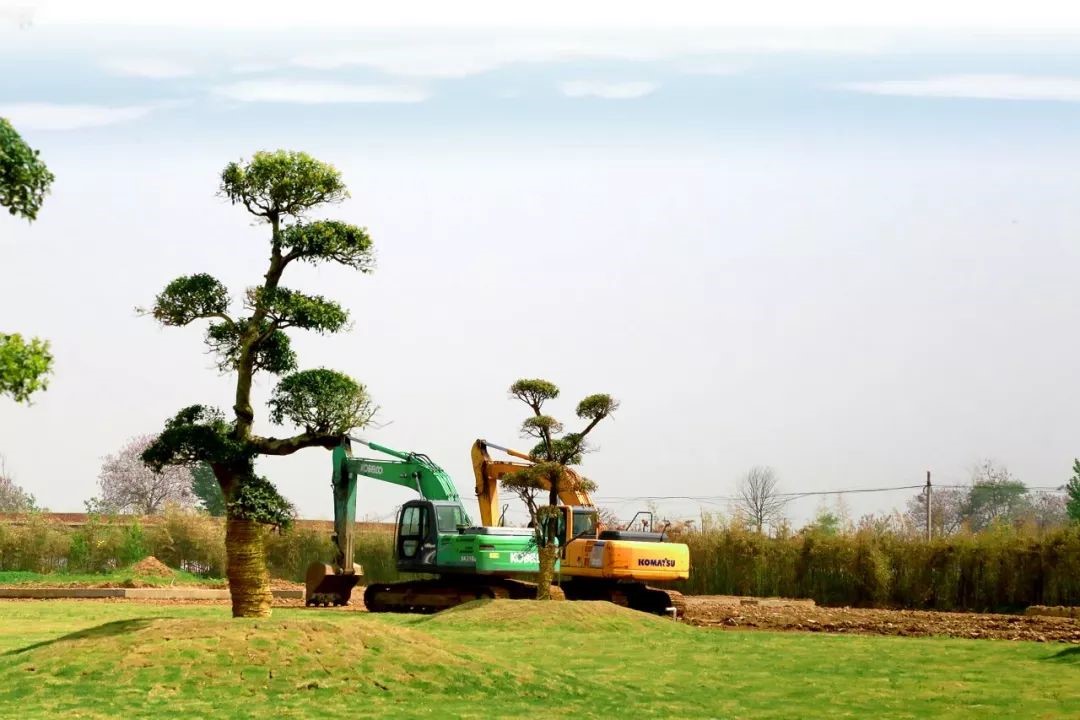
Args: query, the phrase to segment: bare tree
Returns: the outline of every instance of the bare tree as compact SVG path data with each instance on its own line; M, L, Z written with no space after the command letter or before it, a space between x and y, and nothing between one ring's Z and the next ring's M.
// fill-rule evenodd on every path
M4 457L0 454L0 512L14 513L29 512L35 509L36 505L34 497L16 484L7 471Z
M167 504L175 504L185 507L194 507L198 500L192 491L193 475L191 467L181 466L168 466L156 473L143 462L141 455L156 439L156 435L142 435L129 440L118 453L105 457L99 475L100 497L93 498L87 504L88 508L95 511L152 515L162 512Z
M771 467L764 466L755 466L748 471L740 481L738 488L738 497L736 504L738 511L743 514L760 535L764 528L780 519L782 509L788 500L779 493L777 476Z
M932 493L931 518L933 537L941 537L956 533L965 525L965 510L968 494L966 490L945 488L935 488ZM925 493L920 493L908 499L905 517L912 531L922 537L926 535Z

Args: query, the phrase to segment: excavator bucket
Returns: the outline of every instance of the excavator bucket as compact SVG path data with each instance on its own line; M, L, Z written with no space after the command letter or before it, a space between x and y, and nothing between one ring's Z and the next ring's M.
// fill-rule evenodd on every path
M359 582L362 572L359 566L355 566L355 572L346 574L335 573L334 568L330 565L322 563L313 563L307 569L305 578L306 582L305 605L310 606L320 605L324 607L331 605L338 606L349 605L352 590Z

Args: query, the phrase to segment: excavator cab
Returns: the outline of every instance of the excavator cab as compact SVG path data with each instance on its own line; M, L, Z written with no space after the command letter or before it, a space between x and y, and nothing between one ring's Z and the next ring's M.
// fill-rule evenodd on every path
M438 544L438 516L434 502L420 500L414 500L405 503L402 507L398 518L395 544L398 570L417 572L434 571Z
M561 511L558 522L558 535L561 546L564 550L572 541L583 538L596 538L599 531L599 519L597 509L590 507L562 505L558 507Z

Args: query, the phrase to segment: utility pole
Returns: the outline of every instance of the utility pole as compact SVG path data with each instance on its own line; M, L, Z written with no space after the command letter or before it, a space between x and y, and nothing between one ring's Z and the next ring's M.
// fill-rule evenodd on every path
M932 540L932 497L931 472L927 469L926 476L925 495L926 517L926 538L928 542Z

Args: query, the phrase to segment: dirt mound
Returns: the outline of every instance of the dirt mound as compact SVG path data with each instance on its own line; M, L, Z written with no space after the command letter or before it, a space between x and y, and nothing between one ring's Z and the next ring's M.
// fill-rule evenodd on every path
M687 598L686 620L691 624L706 627L870 634L905 636L938 636L1080 643L1080 620L1061 617L1031 616L923 611L822 607L798 601L767 603L733 603L730 598L700 596Z
M131 566L131 571L138 575L160 577L173 577L176 575L175 571L153 556L149 556Z

